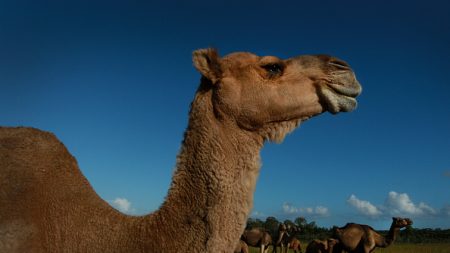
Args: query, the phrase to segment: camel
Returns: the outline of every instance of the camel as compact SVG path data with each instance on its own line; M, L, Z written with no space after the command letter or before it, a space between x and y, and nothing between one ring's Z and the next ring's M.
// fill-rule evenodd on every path
M300 229L296 226L287 225L283 224L280 224L278 231L278 237L276 242L274 242L273 253L277 253L277 247L280 246L281 248L281 252L287 253L288 249L298 233L300 232Z
M336 252L335 247L339 242L338 240L331 238L330 238L326 240L325 241L316 239L312 241L308 244L306 249L306 253L331 253Z
M357 107L356 97L361 93L361 86L347 63L331 56L299 56L284 60L273 56L260 56L245 52L234 53L221 57L215 49L200 49L193 52L193 64L202 76L189 111L188 125L177 157L175 169L167 195L159 209L150 214L141 216L130 216L119 212L98 196L80 170L75 159L54 134L37 129L22 127L0 127L0 252L91 252L176 252L183 248L194 252L231 252L243 231L253 204L253 196L260 169L260 151L266 141L280 142L301 123L324 112L336 113L351 111Z
M267 253L269 244L272 244L272 238L270 234L262 228L252 228L254 229L245 230L241 236L241 240L245 242L248 246L256 247L260 248L260 253Z
M273 242L273 246L272 253L276 253L277 249L278 245L279 247L280 245L283 250L283 240L288 234L287 227L284 223L280 223L278 227L277 234L274 235Z
M364 225L352 223L348 223L343 227L335 229L333 237L340 241L339 248L351 253L366 253L373 252L377 246L378 247L385 248L391 245L395 240L401 228L412 225L413 221L408 218L404 218L394 217L391 219L393 220L389 231L385 237L376 232L373 228L367 225Z
M299 240L296 238L292 238L289 243L288 245L288 249L292 249L294 252L295 253L302 253L302 250L300 240Z
M300 253L301 251L300 241L295 237L300 233L300 228L296 226L290 226L288 229L289 234L285 237L284 244L286 245L285 252L286 253L287 253L288 249L290 248L294 249L294 252L296 252L296 249L299 249Z
M239 242L236 246L234 252L235 253L249 253L248 245L243 241L241 240L239 240Z

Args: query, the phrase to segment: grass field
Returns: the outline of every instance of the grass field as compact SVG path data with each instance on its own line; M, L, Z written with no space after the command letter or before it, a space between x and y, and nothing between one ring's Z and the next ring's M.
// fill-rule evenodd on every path
M450 253L450 243L435 243L413 244L409 244L397 243L399 244L394 244L387 248L378 248L373 252L378 253ZM250 253L259 253L259 249L257 248L250 247ZM304 253L307 245L304 241L302 247L302 252ZM268 252L270 253L273 251L271 247ZM289 249L288 253L293 253L293 251ZM278 252L281 252L280 248L278 248Z
M380 248L376 250L374 252L381 253L435 253L450 253L450 243L435 243L413 244L404 244L401 243L397 244L393 244L393 245L389 247L384 249Z

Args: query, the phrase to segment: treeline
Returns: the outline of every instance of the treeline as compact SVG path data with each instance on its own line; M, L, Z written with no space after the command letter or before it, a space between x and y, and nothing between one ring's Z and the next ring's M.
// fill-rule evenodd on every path
M400 236L398 239L399 242L422 243L429 243L450 242L450 229L433 229L429 228L421 229L416 229L410 226L400 231ZM381 231L385 234L387 234L387 231Z
M292 220L279 221L274 217L268 217L265 221L253 218L248 219L247 224L247 229L259 227L264 229L269 232L272 236L276 236L278 232L278 227L281 222L287 225L297 225L300 229L300 233L297 234L298 239L305 241L310 241L314 239L324 239L332 237L333 227L330 228L318 227L314 221L309 222L303 217L298 217L292 221ZM432 229L428 228L422 229L418 229L408 226L400 231L400 233L395 242L414 243L440 243L445 242L450 243L450 229ZM385 236L388 232L388 230L376 231Z

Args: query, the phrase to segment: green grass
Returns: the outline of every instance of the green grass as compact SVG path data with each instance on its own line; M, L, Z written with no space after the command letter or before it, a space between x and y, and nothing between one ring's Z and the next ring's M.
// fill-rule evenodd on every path
M431 243L415 244L397 243L399 244L394 244L389 247L384 249L380 248L376 249L375 252L380 253L435 253L450 253L450 243Z
M259 248L249 247L249 253L260 253L260 249ZM302 243L302 252L305 253L306 245L303 245ZM270 246L268 252L268 253L272 253L272 246ZM279 246L278 249L277 253L281 253L281 249ZM293 250L289 250L288 253L293 253Z
M432 243L414 244L398 243L392 245L387 248L378 248L373 252L378 253L450 253L450 243ZM250 247L250 253L259 253L259 249L257 248ZM302 242L302 252L305 253L305 250L308 243ZM272 251L272 247L270 247L268 252L271 253ZM288 253L293 253L293 251L289 249ZM278 248L278 252L281 252L280 248Z

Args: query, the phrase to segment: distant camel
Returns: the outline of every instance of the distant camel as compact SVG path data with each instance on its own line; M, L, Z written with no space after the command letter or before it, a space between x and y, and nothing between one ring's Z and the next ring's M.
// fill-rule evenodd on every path
M413 222L407 218L392 217L393 221L391 225L390 229L386 237L383 236L378 233L372 228L370 226L352 223L348 223L343 227L335 229L333 237L340 241L339 246L342 249L351 253L369 253L374 251L376 247L386 248L394 242L397 236L400 229L407 226L412 225Z
M288 247L286 248L291 249L295 252L293 253L302 253L301 242L297 238L293 238L293 240L292 238L288 244Z
M215 49L202 49L193 52L193 63L202 76L200 84L190 108L188 123L176 162L176 167L169 191L160 209L151 214L138 217L125 215L116 210L98 196L79 169L76 160L53 134L31 128L0 128L0 252L31 252L35 253L72 252L159 252L170 253L189 248L190 252L231 252L243 231L253 204L253 196L260 169L260 152L265 141L281 142L287 134L308 119L327 111L334 114L343 111L352 111L357 105L355 97L360 94L361 88L353 72L345 62L329 56L302 56L283 60L273 56L260 57L250 53L234 53L221 58ZM325 138L328 133L324 132L319 138Z
M306 249L306 253L331 253L336 252L335 248L334 247L338 244L338 240L330 238L324 241L316 239L312 241L308 244Z
M256 247L260 248L260 253L266 253L268 250L268 246L273 243L272 242L272 238L269 233L262 228L251 228L253 229L245 230L241 236L241 240L245 242L248 246Z
M234 253L249 253L248 245L243 241L241 240L239 240L239 242L235 248Z
M287 253L288 249L293 249L295 253L296 251L296 249L298 249L300 253L302 252L300 244L300 241L296 238L297 236L300 232L300 228L296 226L290 226L288 229L289 234L288 235L285 239L286 248L285 253Z
M281 248L281 252L287 253L288 249L290 246L292 242L296 237L300 230L297 226L293 225L290 225L280 224L278 231L278 237L276 242L274 242L273 253L277 253L277 247L280 246Z
M283 239L288 236L287 231L287 227L284 223L280 223L282 224L279 224L276 234L274 234L273 243L272 253L276 253L277 251L277 247L280 246L282 251L283 251Z

